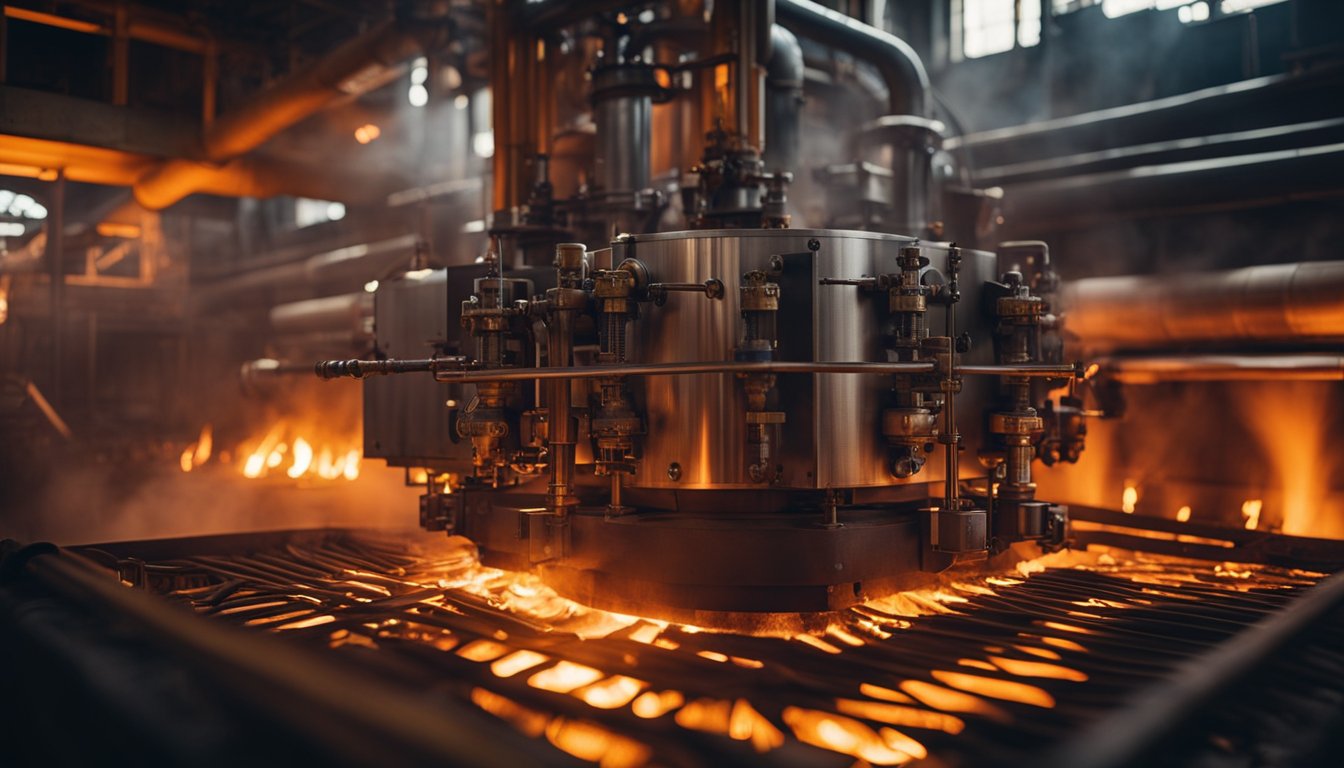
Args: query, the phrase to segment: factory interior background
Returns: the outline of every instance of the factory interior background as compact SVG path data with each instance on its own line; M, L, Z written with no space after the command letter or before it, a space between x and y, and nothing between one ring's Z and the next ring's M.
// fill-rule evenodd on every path
M1328 765L1344 750L1344 199L1344 2L1302 0L21 0L0 3L0 667L0 763L639 765Z

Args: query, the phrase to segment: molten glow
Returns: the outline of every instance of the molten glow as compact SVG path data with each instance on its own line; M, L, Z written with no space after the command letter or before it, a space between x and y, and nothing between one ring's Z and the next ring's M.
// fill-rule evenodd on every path
M1054 708L1055 699L1046 691L1035 686L1017 682L945 670L934 670L930 673L936 679L951 687L993 698L1044 708Z
M203 426L197 441L187 447L180 456L179 465L183 472L189 472L194 468L202 466L210 459L213 449L213 441L212 428L209 423Z
M684 698L680 692L672 690L668 690L658 693L649 691L642 694L635 699L632 704L632 712L640 718L649 719L660 717L670 711L682 706Z
M295 439L294 446L293 462L287 471L288 477L296 479L302 476L312 464L313 452L309 443L301 437Z
M964 721L955 716L916 707L879 702L845 699L837 699L836 704L837 710L842 713L878 722L907 727L941 731L953 735L960 733L965 727Z
M508 653L508 647L496 642L485 640L476 640L458 650L457 655L472 661L481 662L492 661Z
M358 478L361 455L359 447L348 447L359 440L359 436L349 436L336 440L319 440L297 432L288 422L280 421L273 426L253 448L241 447L238 453L243 456L242 473L247 478L265 478L273 471L282 472L290 479L354 480Z
M728 735L735 740L750 741L757 753L764 753L783 745L785 740L784 734L752 707L750 703L743 699L739 699L733 704L728 723Z
M914 699L905 694L898 691L868 683L864 683L860 685L860 692L866 696L884 701L903 703L914 703Z
M554 666L537 673L527 680L530 686L559 693L568 693L576 689L590 684L603 677L603 673L596 669L583 665L563 660Z
M1009 722L1009 716L996 706L974 695L957 691L920 680L907 680L901 683L899 688L926 705L943 711L979 715L1002 722Z
M926 754L923 747L911 739L907 745L909 750L896 747L870 728L857 720L819 711L790 706L784 709L782 717L800 741L829 750L852 756L873 765L902 765L917 757L912 752ZM905 743L905 739L892 739L898 743Z
M732 701L703 698L689 702L676 712L675 722L683 728L714 733L728 733L732 709Z
M521 732L532 737L540 736L545 732L548 719L546 715L518 704L512 700L483 688L473 688L470 695L472 702L485 711L510 723Z
M1191 519L1192 513L1192 508L1187 505L1179 508L1176 514L1176 518L1178 522L1187 522Z
M1079 652L1088 652L1085 647L1073 641L1064 638L1050 637L1040 637L1042 643L1067 650Z
M1338 390L1336 382L1275 382L1238 388L1244 406L1238 410L1248 421L1247 426L1259 440L1260 454L1269 461L1279 499L1269 498L1270 509L1280 517L1283 534L1344 539L1344 503L1340 494L1331 490L1335 477L1330 459L1337 456L1336 445L1337 417L1332 417L1332 403ZM1263 408L1265 402L1283 403L1281 408Z
M809 634L801 633L794 636L794 639L831 654L841 654L841 649L821 639Z
M1091 630L1074 625L1050 621L1044 621L1041 626L1060 631L1082 634L1094 634Z
M1258 499L1244 501L1240 511L1245 521L1245 528L1248 530L1255 530L1258 526L1261 513L1263 506L1263 501Z
M498 659L491 664L491 672L499 677L507 678L547 661L551 658L543 654L528 650L521 650Z
M576 695L591 706L601 709L615 709L624 706L632 701L647 684L643 681L621 675L617 675L586 687L578 691Z
M599 763L603 768L622 768L646 765L651 757L651 750L641 743L614 733L594 723L556 717L545 728L546 739L559 749L582 760Z
M1139 497L1137 488L1132 481L1127 481L1122 496L1122 503L1121 508L1124 513L1131 514L1135 512L1136 505Z

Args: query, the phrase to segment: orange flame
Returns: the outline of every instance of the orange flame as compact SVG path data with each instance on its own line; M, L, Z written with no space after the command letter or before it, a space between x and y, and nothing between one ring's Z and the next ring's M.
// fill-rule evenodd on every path
M207 423L202 428L197 440L186 448L180 456L179 464L182 471L187 472L206 463L212 455L213 441L212 426Z

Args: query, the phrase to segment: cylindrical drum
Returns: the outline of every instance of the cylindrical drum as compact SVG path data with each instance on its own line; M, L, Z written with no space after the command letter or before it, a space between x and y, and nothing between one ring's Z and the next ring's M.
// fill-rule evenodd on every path
M911 238L877 233L833 230L754 230L736 229L662 233L622 238L613 244L612 264L634 257L646 267L653 283L700 283L717 277L727 288L717 300L693 292L670 292L664 305L646 307L631 325L629 360L638 363L730 361L742 336L738 284L746 271L781 269L770 278L780 286L777 361L887 362L893 359L884 340L889 324L887 293L851 285L820 285L822 278L854 279L898 272L897 253ZM785 417L772 455L774 488L869 488L900 483L890 472L881 420L893 382L889 375L815 373L778 375L774 394ZM731 373L641 377L632 386L648 421L643 453L631 486L667 489L763 488L748 475L746 408L742 381ZM988 335L980 307L979 287L994 276L994 256L985 252L963 251L956 330ZM936 283L948 264L946 247L923 245ZM927 313L932 335L943 333L947 312L936 304ZM988 344L962 357L964 362L993 362ZM966 396L982 397L974 382ZM909 482L930 481L927 471Z

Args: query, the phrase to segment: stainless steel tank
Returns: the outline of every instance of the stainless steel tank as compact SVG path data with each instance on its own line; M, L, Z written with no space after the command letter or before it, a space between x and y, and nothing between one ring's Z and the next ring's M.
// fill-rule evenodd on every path
M777 361L887 362L886 294L843 285L818 285L821 278L856 278L897 272L897 251L914 238L870 232L815 229L755 230L734 229L661 233L621 238L613 244L611 264L635 257L648 268L652 281L694 283L717 277L728 287L722 300L689 293L672 294L662 307L647 307L631 326L630 361L647 363L732 360L742 332L737 287L744 271L770 268L774 256L782 266ZM891 378L861 374L780 374L776 388L787 421L779 427L776 488L809 489L874 487L942 479L935 461L910 480L898 480L889 473L880 422ZM648 419L643 455L630 486L654 489L708 490L764 487L747 477L745 405L741 383L731 374L648 377L632 385ZM962 301L957 306L957 329L987 339L980 303L980 286L996 274L993 254L962 250ZM926 243L923 253L931 259L925 281L939 282L946 270L947 247ZM944 333L946 310L937 304L929 309L928 323L932 336ZM987 343L960 358L965 362L992 362L992 350ZM981 403L983 382L968 381L968 401Z

